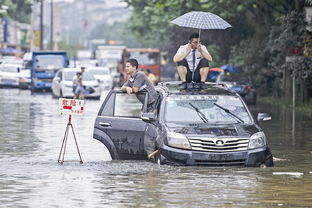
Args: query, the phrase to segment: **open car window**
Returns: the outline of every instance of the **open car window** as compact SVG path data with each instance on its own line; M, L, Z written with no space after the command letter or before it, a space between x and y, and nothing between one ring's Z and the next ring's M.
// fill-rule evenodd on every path
M128 117L139 118L141 113L143 104L139 101L135 95L136 94L129 94L131 95L124 93L117 93L115 98L114 117Z
M130 94L124 93L119 90L112 90L107 96L101 108L99 115L103 116L116 117L141 118L141 113L142 111L146 111L146 105L143 105L138 99L135 94ZM145 103L147 102L147 98L146 93L142 93L145 97Z

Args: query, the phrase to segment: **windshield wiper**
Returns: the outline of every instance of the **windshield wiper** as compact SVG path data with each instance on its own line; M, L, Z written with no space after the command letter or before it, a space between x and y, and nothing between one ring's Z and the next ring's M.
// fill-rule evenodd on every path
M227 113L231 115L232 116L241 123L244 123L244 121L240 118L234 114L228 109L221 106L215 103L214 104L214 105L225 111Z
M208 124L208 120L206 116L196 107L191 103L189 101L190 106L197 112L199 116L205 124Z

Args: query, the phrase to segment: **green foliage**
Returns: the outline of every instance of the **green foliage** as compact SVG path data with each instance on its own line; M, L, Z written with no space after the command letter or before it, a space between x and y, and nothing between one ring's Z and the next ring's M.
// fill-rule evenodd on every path
M299 47L299 48L304 46L305 34L305 29L306 25L305 18L304 14L293 11L285 17L281 19L281 25L278 27L274 27L271 32L269 41L268 42L266 50L272 54L271 59L269 64L275 71L280 71L286 68L297 71L308 71L312 70L310 58L301 57L290 63L287 63L286 60L287 51L294 47Z
M210 12L218 15L229 23L234 27L224 30L208 30L202 31L202 35L201 42L207 46L213 57L214 61L211 66L219 66L226 63L231 64L239 68L245 76L249 76L257 87L262 88L258 91L272 94L280 90L280 80L282 67L285 66L285 57L289 46L302 46L305 28L305 24L303 20L303 5L312 5L312 0L263 0L259 1L253 0L212 0L127 0L125 1L133 8L133 12L129 26L136 37L139 37L145 47L158 47L169 52L169 56L172 57L176 51L178 46L186 43L189 34L198 30L178 27L170 23L171 20L189 11L201 11ZM311 60L308 58L300 58L291 67L295 70L301 70L303 76L307 76L306 72L310 72ZM292 15L295 10L299 12L301 17Z
M135 38L132 31L127 27L127 23L113 23L115 24L111 25L104 24L100 26L95 28L90 34L90 39L104 39L108 41L111 40L121 40L123 41L122 45L126 45L129 47L141 47L141 42Z
M178 45L185 43L190 33L198 30L190 30L176 26L170 23L171 20L189 11L204 11L214 13L228 21L234 27L223 31L203 31L202 43L209 45L211 43L219 46L216 56L224 60L224 62L228 61L232 46L239 44L241 40L247 39L251 37L260 39L261 42L268 34L271 25L275 23L275 16L281 13L287 13L294 5L294 0L265 0L261 1L247 0L243 1L237 0L227 1L229 0L216 0L212 1L196 0L161 0L157 1L153 0L125 0L133 9L133 14L129 26L136 37L140 38L145 47L157 47L169 51L175 51Z
M28 23L30 22L30 18L31 10L32 0L0 0L0 4L1 6L4 5L8 7L7 13L2 14L1 13L2 17L9 17L17 21L24 23Z
M85 48L83 46L77 45L69 45L64 42L59 42L58 46L60 50L66 51L69 57L73 58L76 54L77 50Z

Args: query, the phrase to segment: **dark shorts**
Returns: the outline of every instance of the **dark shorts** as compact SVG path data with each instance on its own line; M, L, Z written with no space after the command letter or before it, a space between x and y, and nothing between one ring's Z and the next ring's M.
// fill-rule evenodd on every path
M194 79L192 80L192 72L190 70L187 62L186 59L184 59L176 64L179 66L185 66L187 68L186 81L188 83L192 81L197 82L200 82L201 80L200 72L200 68L209 67L209 61L204 58L202 58L197 66L195 71L194 74Z

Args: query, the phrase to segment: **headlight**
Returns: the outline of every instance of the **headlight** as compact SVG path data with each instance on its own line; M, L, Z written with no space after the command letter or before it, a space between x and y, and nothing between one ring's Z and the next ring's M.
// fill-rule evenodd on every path
M191 149L191 147L187 138L187 137L181 134L173 132L169 132L167 135L167 137L168 145L174 147L185 149Z
M249 149L253 149L262 147L266 145L266 137L264 133L262 132L258 132L254 134L250 137L248 148Z

